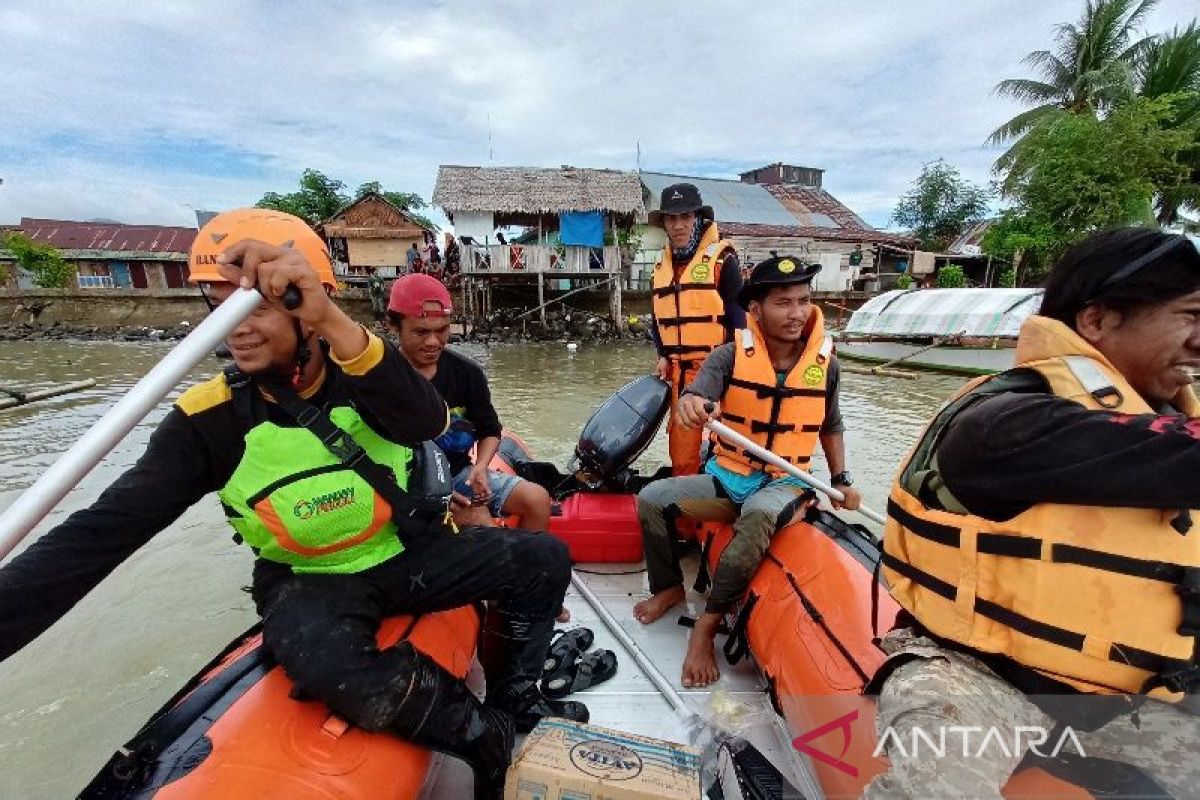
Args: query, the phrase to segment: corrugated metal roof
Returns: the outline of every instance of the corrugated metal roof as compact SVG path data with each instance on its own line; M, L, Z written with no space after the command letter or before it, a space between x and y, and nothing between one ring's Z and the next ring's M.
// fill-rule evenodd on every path
M873 229L808 227L795 225L763 225L739 223L720 223L721 234L732 236L763 237L799 237L826 240L891 244L905 249L914 241L912 237Z
M795 225L796 220L762 185L745 183L738 181L700 178L648 172L641 172L640 177L649 194L646 204L647 210L657 210L663 189L672 184L684 182L696 185L705 204L713 206L715 219L719 222L750 223L772 225Z
M22 218L18 229L35 241L50 244L62 250L117 251L122 252L188 253L197 232L194 228L142 225L128 225L117 223L83 222L47 219Z
M891 290L873 298L852 314L845 328L844 333L858 335L908 337L943 336L964 332L966 336L986 338L999 337L1016 338L1024 320L1038 311L1042 289L1012 288L960 289Z

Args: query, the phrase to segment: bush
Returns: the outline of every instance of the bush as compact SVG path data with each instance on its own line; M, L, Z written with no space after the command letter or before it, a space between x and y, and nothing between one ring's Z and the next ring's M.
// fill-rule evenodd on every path
M938 271L936 283L938 288L963 288L966 284L966 278L964 270L960 265L952 264L947 264Z
M1016 285L1016 272L1014 267L1009 266L1000 271L997 281L997 286L1004 288L1014 288Z
M75 269L63 259L61 253L53 245L37 243L21 233L11 233L3 241L3 247L13 253L19 265L32 275L35 285L42 288L66 288L75 276Z
M898 288L904 290L908 289L912 286L913 280L911 276L907 274L903 274L898 277L896 284Z

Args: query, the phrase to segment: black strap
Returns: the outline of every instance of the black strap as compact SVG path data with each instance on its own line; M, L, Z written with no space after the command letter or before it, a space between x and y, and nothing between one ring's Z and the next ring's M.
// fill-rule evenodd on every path
M696 315L694 316L662 317L656 318L657 323L661 326L666 327L678 327L686 324L701 323L711 323L724 324L725 320L725 315Z
M393 471L374 461L352 437L340 428L319 408L305 401L289 387L272 384L268 388L280 407L299 424L311 432L344 465L352 469L376 491L391 507L393 521L407 534L417 534L448 531L448 498L421 498L401 490Z
M735 665L748 655L749 649L747 634L748 624L752 613L760 598L755 592L749 592L741 608L730 633L723 646L723 652L728 664Z
M714 532L710 530L701 548L700 562L693 590L699 593L705 593L711 585L711 578L708 567L708 559L711 551L715 536Z
M707 346L673 345L664 345L662 349L664 355L685 355L697 353L702 354L706 354L714 348Z
M820 611L803 592L794 576L780 560L772 553L768 551L765 556L776 565L784 574L793 591L812 620L823 632L859 677L865 686L869 681L870 677L828 625Z
M766 385L734 377L729 380L729 385L755 392L758 399L778 398L815 397L824 397L827 393L825 389L802 389L784 386Z

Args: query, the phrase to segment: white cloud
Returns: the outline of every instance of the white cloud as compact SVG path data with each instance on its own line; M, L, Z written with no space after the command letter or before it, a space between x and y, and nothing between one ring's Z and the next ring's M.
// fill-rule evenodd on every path
M985 181L995 153L982 143L1017 107L990 94L998 79L1025 74L1023 54L1048 44L1055 23L1077 17L1080 3L1037 0L809 3L532 3L450 2L433 5L358 2L339 8L323 3L157 2L149 5L11 1L0 13L0 95L6 99L0 134L0 221L35 215L184 223L191 217L185 203L220 207L252 202L266 190L290 191L303 168L313 166L352 185L369 179L429 196L438 163L488 163L489 143L496 164L634 167L639 140L645 169L725 175L775 160L825 168L828 187L860 213L880 223L924 162L944 155L973 180ZM1164 0L1148 27L1158 31L1189 20L1195 8L1188 0Z

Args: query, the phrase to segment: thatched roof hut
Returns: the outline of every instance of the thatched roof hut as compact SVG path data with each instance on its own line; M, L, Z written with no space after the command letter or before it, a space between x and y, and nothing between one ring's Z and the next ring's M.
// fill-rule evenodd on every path
M494 214L495 225L533 225L541 217L565 212L598 211L614 215L635 214L643 209L641 182L635 173L614 170L578 168L485 167L444 165L440 167L432 201L451 217L462 212Z

